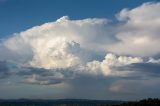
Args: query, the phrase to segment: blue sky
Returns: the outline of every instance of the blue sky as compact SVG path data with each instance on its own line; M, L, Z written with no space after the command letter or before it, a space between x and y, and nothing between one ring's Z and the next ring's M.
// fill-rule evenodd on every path
M0 0L0 95L0 99L15 99L19 98L42 99L62 99L66 98L81 99L91 99L136 100L146 98L160 98L160 94L159 90L160 84L160 38L159 34L160 20L160 2L156 0L104 0L27 0Z

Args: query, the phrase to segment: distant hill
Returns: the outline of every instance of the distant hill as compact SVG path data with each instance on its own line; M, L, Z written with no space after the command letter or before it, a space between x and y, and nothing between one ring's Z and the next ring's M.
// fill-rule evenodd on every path
M51 100L35 99L34 100L28 99L13 99L5 100L1 99L0 102L0 106L99 106L108 104L111 105L117 105L125 102L121 101L107 100L96 100L80 99L61 99Z
M113 100L96 100L80 99L61 99L53 100L49 100L33 99L35 100L29 99L16 99L18 100L13 99L5 100L1 99L0 102L0 106L160 106L160 99L146 99L138 101L128 101L128 102Z

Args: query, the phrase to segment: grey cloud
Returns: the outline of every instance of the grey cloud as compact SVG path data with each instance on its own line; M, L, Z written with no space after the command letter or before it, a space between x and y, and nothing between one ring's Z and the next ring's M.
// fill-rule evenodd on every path
M44 85L53 85L62 83L64 81L62 79L52 78L52 76L48 77L50 76L45 76L43 77L38 75L34 75L29 77L28 78L21 82L22 83L31 84Z
M74 72L75 68L74 70L71 68L65 69L67 68L63 69L64 68L50 69L39 68L29 67L25 67L21 68L21 71L19 71L15 74L17 75L24 78L22 82L20 83L33 84L48 85L53 85L62 83L68 81L66 80L70 80L74 78L75 78L75 74Z
M5 78L9 76L10 76L11 72L10 74L9 70L7 66L7 63L4 61L0 61L0 79Z
M121 96L123 95L123 98L128 99L126 98L131 99L135 99L139 98L140 99L146 97L159 97L160 95L159 91L158 93L159 90L158 90L160 86L160 82L159 78L153 78L149 80L126 80L120 79L112 83L110 87L110 90L114 95Z
M156 77L160 77L160 73L159 68L160 70L160 64L158 63L133 63L128 65L116 67L112 67L113 70L124 71L135 72L133 73L132 73L130 77L132 77L136 79L140 78L144 78L142 77L147 78Z

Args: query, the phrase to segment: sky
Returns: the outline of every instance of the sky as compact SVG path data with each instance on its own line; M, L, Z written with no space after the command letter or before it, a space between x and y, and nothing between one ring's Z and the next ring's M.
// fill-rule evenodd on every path
M160 4L159 0L91 0L12 0L0 0L0 95L0 99L17 99L21 98L38 99L63 99L68 98L77 99L130 100L137 100L145 98L160 98L160 94L159 90L160 84L160 38L159 34L160 20Z

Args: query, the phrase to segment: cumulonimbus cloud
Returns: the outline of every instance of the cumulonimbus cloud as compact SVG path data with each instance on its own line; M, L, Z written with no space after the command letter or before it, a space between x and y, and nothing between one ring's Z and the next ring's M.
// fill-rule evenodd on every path
M160 39L159 34L160 21L159 17L160 3L145 3L142 5L133 9L124 9L116 15L118 20L116 24L112 24L111 20L104 18L90 18L78 20L72 20L67 16L63 16L55 21L46 23L42 25L34 27L22 32L14 34L8 38L0 40L0 80L2 79L14 82L15 80L17 84L26 84L27 86L31 86L35 85L39 87L39 85L45 85L46 90L51 84L52 88L64 94L58 95L52 95L53 97L82 98L103 99L107 97L110 98L114 97L114 99L124 98L128 99L129 97L134 98L148 96L152 97L159 96L159 90L160 84L159 75L160 61L159 57L160 53L160 48L159 43ZM13 87L11 86L11 92Z
M117 16L119 21L116 25L112 25L109 19L101 18L91 18L79 20L70 20L68 16L64 16L57 20L53 22L49 22L39 26L34 27L22 32L13 34L10 38L3 40L0 44L0 61L6 61L12 63L16 66L17 70L22 70L11 74L29 76L24 82L34 84L55 84L60 83L68 78L66 72L73 74L70 77L76 74L99 75L108 76L125 77L137 75L137 71L132 71L131 66L135 66L135 64L146 64L149 62L155 63L155 60L159 65L159 61L150 57L157 55L159 55L160 50L159 43L160 39L158 34L160 33L158 27L160 26L159 13L155 10L160 9L160 3L146 3L141 6L131 10L123 9ZM43 69L44 72L50 73L43 76L42 75L43 72L37 73L37 71L32 71L36 69ZM141 56L146 56L148 60L146 60ZM118 69L129 69L122 71ZM61 75L61 78L55 76L57 75ZM137 68L134 69L138 70Z

